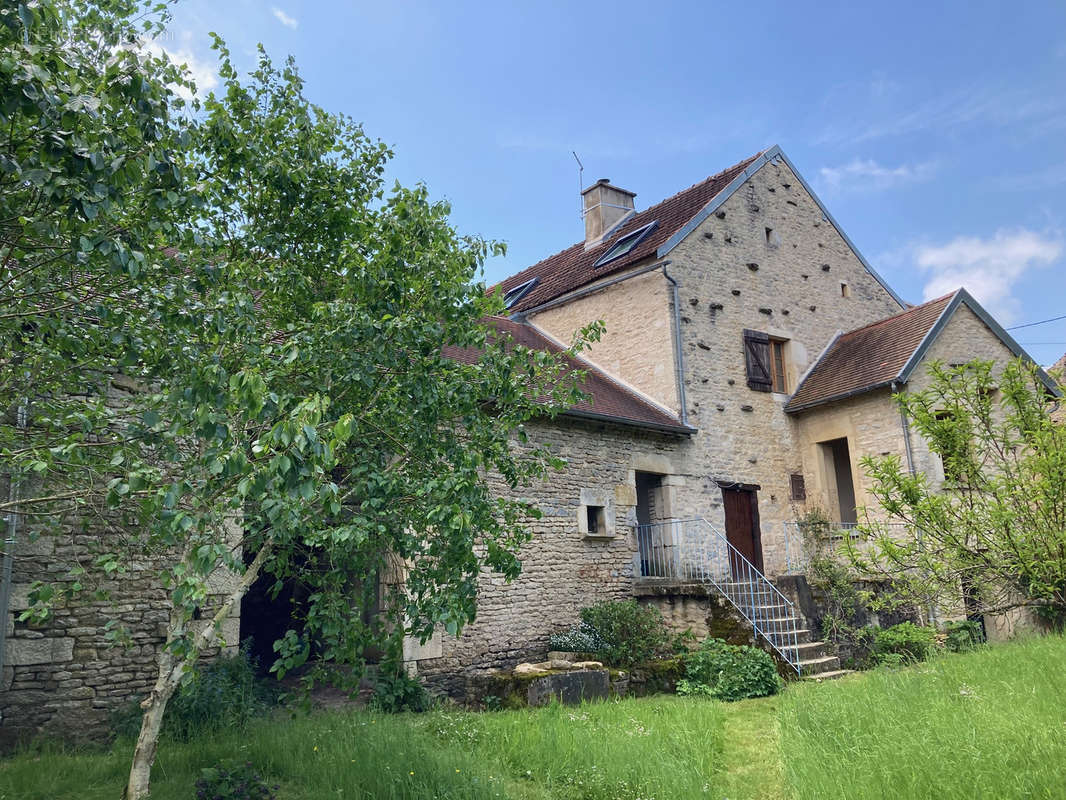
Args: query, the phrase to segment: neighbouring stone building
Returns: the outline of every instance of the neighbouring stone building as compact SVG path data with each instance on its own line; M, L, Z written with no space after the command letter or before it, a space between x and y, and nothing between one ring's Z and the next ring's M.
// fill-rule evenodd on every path
M522 554L523 574L511 584L488 572L482 576L477 619L457 638L439 634L425 643L410 641L405 651L411 667L436 688L461 696L468 676L544 654L550 634L575 625L580 609L600 599L639 596L683 622L699 615L699 595L719 592L746 614L757 613L729 594L733 587L802 570L802 545L793 524L807 509L824 508L841 524L853 523L872 499L858 461L865 455L897 454L911 467L943 481L940 460L915 436L891 399L892 392L923 386L929 362L960 363L979 356L1002 363L1024 351L965 290L913 307L905 303L869 265L779 147L772 147L647 209L637 211L633 194L602 179L583 191L585 239L500 283L510 317L493 321L498 328L529 347L556 348L593 320L604 320L607 334L581 360L589 400L555 419L530 426L530 437L549 443L568 465L521 494L544 512ZM133 651L103 651L100 641L101 608L80 612L53 633L13 626L10 613L0 708L3 729L64 726L79 715L90 724L145 688L164 597L146 585L142 602L122 613L143 615L142 635ZM780 654L815 671L836 667L831 656L817 655L802 617L782 600L771 603L791 643L771 642ZM63 552L16 552L14 598L38 574L54 569ZM671 581L701 584L692 596L671 589ZM240 620L242 638L251 620ZM778 590L765 580L767 596Z

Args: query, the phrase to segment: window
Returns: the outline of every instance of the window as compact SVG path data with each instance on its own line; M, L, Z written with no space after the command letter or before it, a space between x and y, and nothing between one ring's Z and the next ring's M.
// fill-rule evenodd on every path
M845 298L850 297L851 293L850 286L845 282L841 282L840 285L841 296Z
M786 376L785 369L785 355L784 355L786 340L776 339L770 339L770 345L772 364L772 390L775 392L787 392Z
M749 330L743 332L746 371L748 387L756 391L769 392L787 392L786 348L787 340L771 337L766 333Z
M658 227L658 222L654 221L622 237L614 244L595 262L594 267L598 267L623 256L629 253L643 240Z
M798 473L790 474L790 492L791 500L795 502L806 502L805 479L803 475Z
M592 536L607 536L605 508L602 506L586 506L587 520L587 535Z
M510 309L532 290L539 282L539 278L534 278L507 291L504 296L504 303L505 309Z

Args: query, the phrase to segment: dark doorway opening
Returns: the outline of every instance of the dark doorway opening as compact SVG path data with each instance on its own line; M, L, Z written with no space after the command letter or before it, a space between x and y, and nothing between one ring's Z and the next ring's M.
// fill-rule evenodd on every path
M761 572L763 568L763 559L757 495L758 486L728 484L724 485L720 484L722 490L727 540L735 550L730 552L730 567L734 579L744 576L747 572L743 563L744 558Z
M830 508L838 512L838 521L845 524L857 524L856 498L852 474L851 460L847 437L824 441L819 444L823 460L823 466L829 496Z
M268 676L276 657L273 644L291 629L301 633L308 610L313 581L302 580L301 575L315 569L314 563L304 555L299 555L288 570L288 575L280 580L272 574L261 574L251 586L241 602L240 645L247 649L256 666L257 673L263 677ZM372 578L374 589L372 593L374 599L370 606L363 608L362 589L367 579L349 579L353 612L358 609L364 625L369 626L374 618L380 614L380 583L376 575ZM363 656L367 663L378 663L382 655L381 648L376 646L365 649ZM311 641L311 659L315 658L320 649L321 642Z
M275 641L282 638L289 629L299 630L301 626L299 620L305 607L309 591L298 578L292 577L281 580L277 593L273 593L278 580L274 575L261 574L251 586L241 602L240 641L241 647L247 649L260 676L267 676L276 658L273 646Z
M635 480L637 504L636 508L638 549L640 561L640 576L659 576L665 561L662 557L663 553L663 526L659 524L663 518L662 487L662 475L653 473L635 472Z

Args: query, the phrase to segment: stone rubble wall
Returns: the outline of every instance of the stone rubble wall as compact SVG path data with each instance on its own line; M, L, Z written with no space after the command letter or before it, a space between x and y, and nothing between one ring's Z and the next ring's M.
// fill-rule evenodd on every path
M631 597L636 543L631 526L636 520L635 471L651 464L670 471L680 443L678 437L558 417L554 422L539 422L527 427L532 440L549 443L554 453L567 461L566 468L515 494L542 510L543 517L528 524L534 537L521 549L522 575L509 585L501 576L486 570L480 577L477 617L458 637L440 636L435 651L420 651L416 669L432 688L460 697L465 690L467 674L515 666L520 661L536 660L548 650L548 635L566 630L579 622L579 610L600 600ZM582 499L606 502L611 535L591 538L581 530ZM501 482L497 485L501 494L510 492Z

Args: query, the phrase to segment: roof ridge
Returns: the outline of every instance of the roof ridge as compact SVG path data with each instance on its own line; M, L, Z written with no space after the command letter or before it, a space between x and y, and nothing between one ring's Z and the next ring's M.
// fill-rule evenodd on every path
M632 214L613 229L610 237L605 237L586 253L606 244L630 222L634 217L651 212L690 192L722 178L729 173L747 167L770 149L764 148L753 155L743 159L734 164L663 199L641 210L634 209ZM538 260L534 263L511 275L504 277L486 289L487 293L491 293L495 288L512 281L543 264L584 245L584 241L578 241Z

